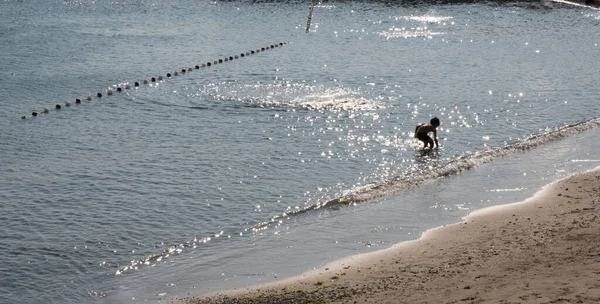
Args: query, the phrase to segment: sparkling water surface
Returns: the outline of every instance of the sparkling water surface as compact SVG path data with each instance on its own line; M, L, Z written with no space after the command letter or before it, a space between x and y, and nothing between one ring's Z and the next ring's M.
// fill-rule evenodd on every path
M555 3L551 10L534 3L429 5L346 2L328 2L314 7L310 31L306 33L308 2L194 1L75 1L0 1L0 150L3 160L0 164L0 303L167 303L168 299L268 281L298 274L341 257L386 248L398 242L417 238L426 229L458 221L472 210L526 199L550 181L599 166L600 78L594 59L600 55L600 13L594 9ZM412 136L415 125L440 116L440 149L426 153Z

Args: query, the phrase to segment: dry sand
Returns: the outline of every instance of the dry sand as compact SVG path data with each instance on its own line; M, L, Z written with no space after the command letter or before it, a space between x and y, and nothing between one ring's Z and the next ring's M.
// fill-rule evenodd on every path
M170 303L186 304L215 303L467 303L600 303L600 183L600 167L590 171L574 175L546 186L533 197L523 202L476 211L459 223L429 230L418 240L399 244L389 249L347 258L298 277L262 286L224 292L207 297L172 299Z

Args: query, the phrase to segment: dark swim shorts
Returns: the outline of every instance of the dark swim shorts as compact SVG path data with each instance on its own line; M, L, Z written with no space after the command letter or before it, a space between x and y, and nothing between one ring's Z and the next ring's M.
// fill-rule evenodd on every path
M416 139L417 138L422 141L425 142L430 142L434 141L426 134L428 133L417 133L416 135Z

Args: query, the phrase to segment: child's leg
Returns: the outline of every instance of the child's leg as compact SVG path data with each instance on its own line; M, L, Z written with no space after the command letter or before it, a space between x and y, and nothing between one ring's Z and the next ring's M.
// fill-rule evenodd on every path
M434 145L434 143L433 139L430 138L432 137L427 136L427 142L425 142L425 144L424 148L427 148L428 143L429 144L431 149L433 149Z
M423 149L427 148L428 145L430 145L433 150L434 144L434 142L432 138L426 134L422 133L417 133L417 138L424 143L424 145Z

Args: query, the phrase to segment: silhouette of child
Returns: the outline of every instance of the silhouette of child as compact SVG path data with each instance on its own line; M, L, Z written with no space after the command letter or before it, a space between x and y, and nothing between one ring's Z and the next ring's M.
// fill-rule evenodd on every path
M430 145L430 148L433 149L434 141L437 149L439 146L437 137L437 133L436 128L440 125L440 121L438 117L433 117L430 121L430 123L422 123L415 127L415 135L414 137L418 139L424 143L424 149ZM434 140L428 134L429 132L433 132Z

